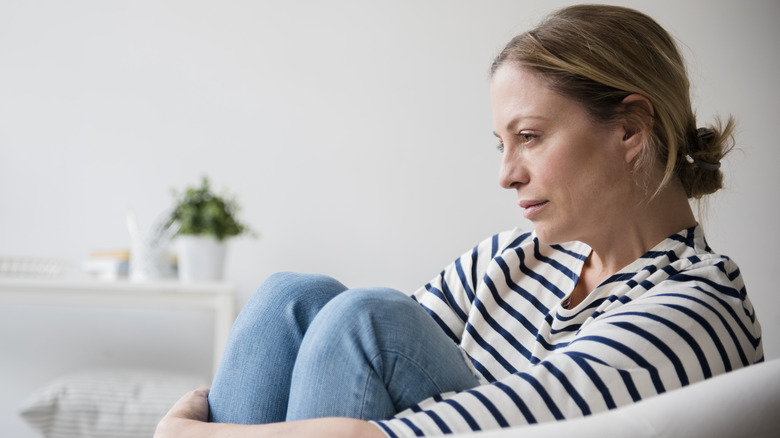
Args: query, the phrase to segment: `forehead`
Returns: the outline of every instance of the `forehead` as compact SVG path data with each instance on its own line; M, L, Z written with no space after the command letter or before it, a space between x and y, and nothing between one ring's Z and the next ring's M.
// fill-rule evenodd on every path
M541 74L530 69L515 65L505 64L497 69L490 80L490 90L494 119L497 126L513 123L518 119L535 118L558 120L565 118L572 112L577 112L581 109L577 103L572 100L561 95L549 87L546 80Z

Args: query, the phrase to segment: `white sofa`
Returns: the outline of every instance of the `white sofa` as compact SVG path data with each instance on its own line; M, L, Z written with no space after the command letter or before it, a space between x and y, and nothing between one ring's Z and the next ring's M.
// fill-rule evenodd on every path
M618 409L577 419L455 436L459 438L557 438L562 437L583 438L662 438L715 438L726 437L775 438L780 437L780 358L728 373Z
M603 413L572 420L460 435L454 438L550 438L554 437L591 438L659 438L780 437L780 358L722 375L631 405ZM157 422L178 397L189 389L207 384L198 378L148 372L108 370L78 373L56 380L29 399L21 411L24 418L46 438L69 438L150 437Z

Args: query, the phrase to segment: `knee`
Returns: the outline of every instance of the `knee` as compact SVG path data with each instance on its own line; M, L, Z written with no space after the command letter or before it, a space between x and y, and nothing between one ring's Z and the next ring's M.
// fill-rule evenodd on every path
M285 306L303 300L316 300L318 296L325 296L329 299L346 289L341 283L330 277L322 275L287 272L281 272L270 275L252 296L245 307L255 306L272 307Z
M295 320L304 319L311 319L326 303L346 289L344 285L332 278L323 275L282 272L269 276L242 308L237 321L250 326L256 321L266 318L276 320L280 317L288 316Z
M347 291L330 301L318 314L305 334L298 358L301 367L310 366L321 366L331 360L343 361L355 351L361 352L360 357L369 358L375 357L381 352L392 348L398 342L405 342L419 335L419 320L430 319L413 299L401 292L390 289L359 289Z
M282 294L287 296L294 295L315 293L318 290L341 289L345 288L340 282L328 276L318 274L314 274L291 272L279 272L271 275L265 280L258 290L256 294L271 296Z
M409 306L415 306L416 304L410 297L396 290L387 288L367 288L365 289L357 289L351 290L335 299L328 305L336 310L349 314L366 314L390 312L397 310L401 310Z
M369 289L361 289L349 290L330 301L322 310L315 321L317 328L314 332L321 336L335 335L352 330L363 330L368 326L402 323L406 316L419 310L419 305L408 296L396 290L383 288L373 288Z

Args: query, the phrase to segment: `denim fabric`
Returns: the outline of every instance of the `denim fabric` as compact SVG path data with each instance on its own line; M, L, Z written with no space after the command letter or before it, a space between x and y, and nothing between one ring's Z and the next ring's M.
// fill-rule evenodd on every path
M332 278L318 275L284 273L271 276L243 308L233 327L222 361L215 377L209 397L211 421L253 424L329 416L337 416L367 419L385 419L433 395L472 388L479 383L467 365L460 350L415 301L398 291L381 288L348 289Z

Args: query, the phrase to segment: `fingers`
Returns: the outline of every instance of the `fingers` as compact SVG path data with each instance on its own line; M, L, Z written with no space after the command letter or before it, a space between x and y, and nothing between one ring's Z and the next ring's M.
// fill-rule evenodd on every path
M193 393L194 396L205 398L207 399L210 391L210 388L206 387L202 387L194 390Z
M173 406L165 417L202 421L206 421L208 417L208 400L209 388L198 388L183 395Z

